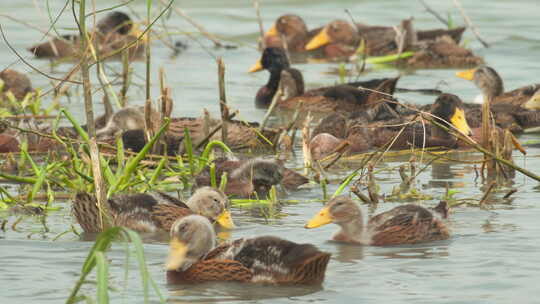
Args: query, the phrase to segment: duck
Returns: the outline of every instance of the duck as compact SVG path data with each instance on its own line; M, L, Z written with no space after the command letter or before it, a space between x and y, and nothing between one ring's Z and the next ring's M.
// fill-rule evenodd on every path
M190 215L176 221L170 231L170 240L169 253L166 263L166 277L168 284L174 284L197 283L215 281L228 281L244 283L307 285L320 285L324 280L326 270L331 254L318 250L313 244L300 244L273 236L262 236L239 239L216 246L215 234L212 226L207 218L197 215Z
M505 92L502 78L499 75L493 67L482 65L473 69L457 72L456 76L473 82L477 88L481 90L483 97L474 99L476 102L483 103L484 99L488 99L492 105L499 104L505 104L532 110L536 110L540 109L540 102L532 96L540 92L540 83L529 85Z
M286 49L289 53L306 53L305 44L322 29L320 27L309 31L307 26L303 19L299 16L294 14L285 14L277 18L269 30L263 35L264 47L273 47Z
M398 66L410 68L464 67L470 67L483 63L483 59L474 55L471 51L463 48L458 45L465 27L448 30L439 29L424 31L415 31L412 25L412 19L402 21L401 27L406 30L403 48L404 51L414 51L413 56L398 60ZM396 42L396 32L393 27L377 26L371 26L363 24L352 24L344 20L339 19L331 22L324 26L322 30L306 44L306 50L311 51L322 48L326 58L336 60L347 59L356 53L363 38L365 42L364 52L369 56L382 56L399 53L399 48Z
M22 101L29 93L33 92L33 90L31 82L27 75L12 69L5 69L0 72L0 79L3 83L2 90L0 93L0 100L5 99L8 92L12 93L16 100Z
M128 49L129 59L134 60L141 59L145 48L144 44L139 39L140 32L131 19L127 14L119 11L112 11L97 23L96 27L93 31L95 46L98 52L101 57L108 56L134 42L136 43ZM74 58L80 55L80 38L78 35L68 34L52 39L46 42L34 45L27 49L36 57L48 59ZM114 54L114 59L120 59L122 54ZM141 40L147 39L144 36Z
M295 190L300 186L309 182L307 178L291 169L285 168L280 161L273 159L265 159L258 157L245 160L232 160L225 158L214 159L216 183L220 184L223 174L227 173L227 183L224 192L228 195L240 197L251 197L256 194L259 197L265 197L273 186L282 185L287 190ZM211 184L210 170L208 167L196 176L195 181L197 186L207 186Z
M178 219L193 214L199 214L227 229L231 229L235 226L228 209L229 202L227 197L222 191L209 187L202 187L197 189L185 203L163 192L155 192L113 196L106 201L104 206L108 213L105 218L111 226L123 226L139 232L150 233L161 231L169 232L173 224ZM79 224L86 233L96 233L101 232L101 220L96 197L88 193L78 192L75 197L72 209L74 216Z
M331 223L339 225L341 229L334 235L332 239L339 242L376 246L385 246L422 243L444 240L450 238L450 231L442 220L448 215L448 206L446 202L441 202L434 211L415 204L401 205L390 210L371 217L365 225L362 212L358 205L349 197L345 195L333 197L304 227L309 229L316 228ZM442 214L434 213L441 210Z
M311 140L309 146L315 157L321 159L331 154L347 143L346 155L364 152L391 144L387 149L400 150L407 149L411 147L437 147L451 149L465 147L465 143L443 130L428 123L423 124L412 119L417 113L407 115L407 111L396 118L385 120L374 120L366 112L353 113L346 118L336 118L336 114L321 122L315 129L314 136ZM438 121L459 131L464 135L471 136L475 139L482 133L477 130L473 130L468 124L463 104L460 98L452 94L444 93L437 97L433 104L419 109L425 111L429 111ZM406 124L407 126L401 131Z
M146 143L146 136L138 136L145 133L145 118L144 107L125 107L116 112L108 118L98 119L105 121L99 129L96 123L96 135L99 140L110 144L114 144L117 135L121 135L124 144L124 148L129 149L135 152L139 152ZM195 145L205 140L222 140L221 136L221 132L216 132L208 138L209 133L221 124L221 119L206 118L202 117L172 117L168 129L163 137L167 145L168 156L178 155L184 135L185 129L189 131L192 141ZM271 128L265 128L261 131L259 123L255 122L248 122L232 119L227 122L227 144L230 149L234 151L263 151L270 150L273 146L267 141L271 141L277 140L280 130ZM160 113L152 109L150 116L152 121L160 121ZM168 109L169 114L173 109ZM158 128L157 124L154 129Z
M367 81L352 82L341 85L330 86L304 91L304 83L300 71L291 68L285 52L279 48L265 48L261 58L249 71L254 72L264 69L270 71L270 77L266 85L260 88L255 98L256 107L269 107L281 83L283 94L277 102L276 106L282 109L292 110L299 109L305 112L309 111L317 113L328 113L339 111L344 113L372 106L383 100L390 100L400 77L375 79ZM294 86L294 90L288 89Z

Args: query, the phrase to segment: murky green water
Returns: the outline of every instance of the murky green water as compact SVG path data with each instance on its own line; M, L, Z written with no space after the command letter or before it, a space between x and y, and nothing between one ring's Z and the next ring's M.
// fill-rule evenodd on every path
M312 231L303 229L304 222L320 207L321 189L315 184L286 197L301 202L282 206L283 217L266 221L245 210L233 209L238 228L232 232L232 238L271 234L299 242L311 242L333 254L323 286L319 288L250 286L235 284L207 284L192 286L166 286L162 263L168 251L165 244L146 244L145 251L150 271L169 302L256 302L279 303L325 301L330 302L394 303L398 302L431 303L538 303L538 280L540 276L539 184L518 174L511 186L520 190L508 200L500 199L509 188L504 188L495 194L489 211L471 207L455 207L449 223L452 233L451 240L420 245L379 248L341 245L327 241L337 227L330 225ZM267 79L266 72L250 75L245 72L259 56L255 48L258 29L251 1L201 1L179 1L193 17L219 36L235 41L240 47L235 50L214 50L209 42L198 36L195 41L182 36L173 38L188 42L190 48L175 59L170 59L171 50L157 42L153 50L153 68L156 83L158 69L164 66L175 100L174 116L193 116L201 114L203 106L218 114L216 67L213 56L223 56L227 66L227 94L232 107L240 110L240 117L249 120L260 120L265 112L254 108L253 99L257 90ZM92 243L79 240L74 234L67 234L55 241L51 240L74 224L69 203L58 203L63 209L43 217L25 217L13 227L20 216L1 213L0 218L8 220L5 232L0 232L0 303L57 303L65 300L79 275L80 268ZM492 47L484 50L469 31L465 34L470 46L500 72L508 89L538 81L540 41L536 1L462 1L468 13ZM398 24L400 20L414 15L417 28L440 27L439 23L415 1L266 1L261 6L266 28L281 13L296 13L304 17L309 26L317 26L337 17L346 18L343 9L348 8L358 21L374 24ZM425 205L433 205L444 195L447 186L458 190L457 198L482 197L481 185L470 164L437 162L419 176L418 189L434 197ZM401 78L399 87L440 88L471 101L478 92L472 83L454 77L454 70L419 70ZM45 29L48 24L47 13L42 2L38 11L29 0L2 2L3 12ZM25 48L39 40L40 33L0 17L6 35L16 49L29 58ZM310 88L335 82L337 77L324 73L336 66L329 64L299 65ZM402 162L388 161L378 166L389 169L377 175L382 193L388 193L401 181L395 170ZM143 302L137 271L131 271L127 294L114 293L114 302ZM110 254L113 285L121 288L124 274L122 245L116 245ZM516 163L540 174L539 148L529 148L527 158L516 155ZM461 18L452 7L452 1L428 1L439 12L452 11L454 20L460 24ZM2 44L0 48L0 67L6 67L17 58ZM433 97L401 93L400 98L417 103L431 103ZM377 70L364 77L372 78L398 75L396 70ZM32 72L31 77L35 87L50 87L47 79ZM194 30L174 14L169 23L186 31ZM82 103L75 98L67 106L81 118ZM133 104L141 104L143 93L143 89L131 91ZM73 27L69 11L60 20L60 26ZM144 65L137 62L134 67L140 77L136 82L143 83ZM349 170L335 170L332 179L344 178ZM377 213L394 207L394 202L379 205ZM37 67L47 70L47 62L30 59ZM133 6L137 12L144 12L143 1ZM56 12L64 4L57 1L51 5ZM56 71L67 71L71 65L62 65ZM300 166L299 160L292 160L290 166ZM533 134L521 140L538 139ZM15 64L16 69L25 70L22 64Z

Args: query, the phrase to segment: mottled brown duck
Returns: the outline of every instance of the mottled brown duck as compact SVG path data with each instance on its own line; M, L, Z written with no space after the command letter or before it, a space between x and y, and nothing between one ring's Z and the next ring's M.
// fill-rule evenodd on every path
M184 203L173 197L164 193L158 192L128 195L118 195L106 200L104 207L107 212L104 217L105 222L112 226L123 226L141 232L169 231L174 222L180 218L193 214L199 214L229 230L234 226L228 207L228 200L224 193L216 189L208 187L203 187L196 190L186 203ZM101 231L102 224L96 198L90 194L81 192L76 195L73 205L73 212L77 221L86 233L96 233Z
M194 214L176 221L170 232L170 250L166 265L166 275L168 284L195 283L213 281L232 281L246 283L279 284L319 284L323 282L327 265L331 255L321 251L311 244L299 244L272 236L265 236L235 240L215 247L215 234L211 225L206 218Z
M220 184L223 174L227 174L227 182L225 190L225 194L241 197L251 197L256 195L260 197L265 197L272 186L282 185L287 190L293 190L306 183L308 183L308 179L302 175L290 169L286 168L277 160L272 160L259 158L255 158L246 160L232 160L220 158L213 161L215 168L215 172L217 184ZM211 184L210 170L207 168L196 177L196 182L197 186L207 186Z
M95 48L100 57L104 57L112 55L117 59L121 58L121 54L118 51L128 46L128 59L133 60L140 59L144 53L144 39L137 40L141 34L129 16L123 12L115 11L109 13L97 23L96 27L91 34ZM75 58L80 56L80 36L68 34L57 37L45 42L33 46L27 49L38 58L58 59L61 58Z
M422 243L448 239L451 234L440 216L429 210L419 205L411 204L402 205L372 217L365 225L361 209L349 196L339 196L332 199L306 224L305 228L316 228L331 223L339 225L341 229L333 236L333 240L341 242L377 246L381 246ZM446 202L441 202L437 209L442 211L443 218L447 215L448 209Z

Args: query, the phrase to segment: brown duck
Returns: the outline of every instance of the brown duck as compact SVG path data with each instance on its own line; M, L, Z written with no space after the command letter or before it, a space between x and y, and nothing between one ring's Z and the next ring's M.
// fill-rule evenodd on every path
M440 29L424 31L415 31L411 20L404 20L401 26L406 32L402 51L415 51L414 56L400 60L399 65L414 68L459 67L475 66L484 62L481 58L476 56L469 50L463 48L458 45L465 27L449 30ZM332 59L345 59L356 53L362 39L365 41L365 51L368 56L381 56L399 53L399 48L396 42L396 32L393 27L369 26L362 24L353 25L343 20L334 20L325 26L306 46L306 50L312 50L323 48L326 57Z
M144 53L144 42L137 40L140 33L128 15L122 12L116 11L108 13L106 17L100 20L96 26L96 29L92 32L94 41L94 46L101 57L108 56L133 43L135 44L128 49L130 60L135 60L141 58ZM62 35L64 36L54 38L47 42L32 46L27 49L38 58L48 58L52 59L65 58L74 58L80 56L80 37L77 35ZM121 54L117 53L114 57L121 58Z
M282 185L286 190L293 190L308 182L308 179L302 175L290 169L286 168L278 161L259 158L255 158L246 160L229 160L224 158L220 158L213 161L216 169L215 171L217 184L220 184L223 174L227 174L227 182L225 190L225 194L241 197L250 197L256 194L260 197L265 197L272 186ZM197 186L209 186L211 183L210 170L207 168L196 177L196 182Z
M305 228L316 228L333 222L342 228L333 236L333 240L341 242L378 246L422 243L448 239L450 235L449 230L441 219L432 211L418 205L410 204L399 206L370 218L366 226L364 223L363 216L359 206L347 196L337 196L329 201L326 206L322 209L306 224ZM441 202L436 209L442 211L442 216L447 217L448 207L446 202Z
M184 203L173 197L161 192L127 195L119 195L108 199L104 205L108 213L103 217L113 226L123 226L141 232L170 231L172 224L178 219L193 214L199 214L218 223L225 228L230 229L235 226L227 209L228 199L221 191L208 187L203 187L196 190L186 203ZM86 233L96 233L101 231L100 211L97 206L97 201L95 197L87 193L80 192L76 195L73 205L73 212L77 221Z
M247 283L285 284L321 284L324 279L326 268L330 258L330 254L319 250L311 244L299 244L272 236L265 236L246 239L239 239L216 247L215 234L213 228L208 219L197 215L191 215L176 221L170 232L170 251L166 266L167 271L166 275L168 284L193 283L212 281L233 281Z

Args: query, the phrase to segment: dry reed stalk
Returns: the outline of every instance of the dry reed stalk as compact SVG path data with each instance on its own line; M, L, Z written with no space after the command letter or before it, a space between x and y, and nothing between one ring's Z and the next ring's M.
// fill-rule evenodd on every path
M308 173L308 171L311 166L312 162L311 152L309 148L309 143L311 138L310 133L310 126L312 119L311 112L308 112L308 113L304 121L304 123L302 131L302 143L303 159L305 174L306 176Z
M130 71L129 52L127 48L122 51L121 55L122 63L122 87L120 93L120 104L123 109L127 104L127 93L129 88L130 80Z
M283 92L282 87L282 83L280 82L278 86L278 88L275 94L272 99L272 101L261 123L260 128L261 132L265 128L269 118L273 112L278 100L282 97ZM298 109L299 109L301 105L297 108Z
M223 61L221 57L218 57L217 61L218 67L218 72L219 94L219 102L222 122L222 126L221 130L223 143L228 144L227 136L228 134L228 130L229 110L227 106L226 94L225 89L225 66Z
M473 21L469 18L464 9L459 1L460 0L453 0L454 4L454 5L459 11L468 27L469 27L479 42L486 48L488 48L489 44L482 39L476 27L472 22Z
M443 17L429 6L424 0L419 0L420 2L424 7L427 12L431 14L438 20L444 24L446 26L450 25L449 24L449 21Z
M491 182L486 190L483 195L479 202L479 206L481 207L485 206L484 205L487 201L489 195L493 189L496 184L496 182L492 181L494 182Z
M260 4L258 0L254 0L253 3L256 13L258 24L259 25L261 49L264 50L266 47L264 39L264 29L262 20L260 12Z

